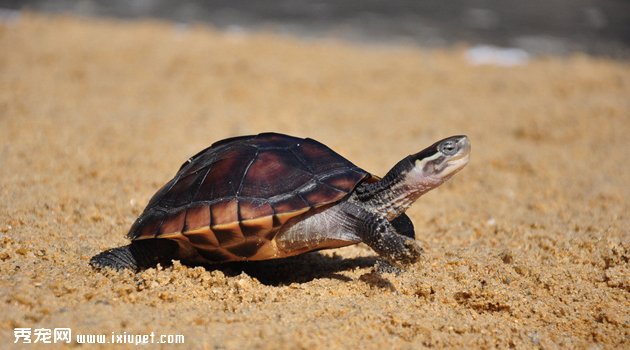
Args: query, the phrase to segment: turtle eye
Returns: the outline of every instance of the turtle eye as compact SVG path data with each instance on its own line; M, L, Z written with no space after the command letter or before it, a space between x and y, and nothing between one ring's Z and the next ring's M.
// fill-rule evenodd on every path
M439 144L438 149L439 151L445 155L450 156L454 155L458 152L458 147L456 142L452 140L446 140Z

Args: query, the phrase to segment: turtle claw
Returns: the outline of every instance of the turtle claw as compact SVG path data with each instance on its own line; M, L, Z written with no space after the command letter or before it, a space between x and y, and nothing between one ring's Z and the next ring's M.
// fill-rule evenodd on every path
M409 239L403 239L398 249L394 253L389 256L383 256L387 261L390 265L401 268L405 268L419 261L423 255L423 250L415 240Z
M422 256L424 252L423 248L414 240L407 239L403 242L404 246L403 258L399 260L404 264L412 264L418 262Z
M404 239L403 244L404 248L392 257L384 257L376 262L373 269L379 274L386 273L394 273L398 276L408 266L418 262L422 258L424 250L414 240L408 239Z

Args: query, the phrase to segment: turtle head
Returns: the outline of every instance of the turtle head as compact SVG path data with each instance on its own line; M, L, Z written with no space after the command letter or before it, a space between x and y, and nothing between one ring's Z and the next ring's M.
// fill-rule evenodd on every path
M469 162L470 144L468 137L462 135L449 137L439 141L419 152L406 157L396 164L380 181L366 185L357 191L357 196L359 200L372 203L375 210L391 220L397 217L402 213L419 197L430 190L439 186L464 167Z
M419 152L410 156L414 166L410 172L411 176L423 182L435 183L432 187L436 186L447 180L466 165L469 160L470 149L471 149L469 140L467 136L460 135L449 137L439 141Z

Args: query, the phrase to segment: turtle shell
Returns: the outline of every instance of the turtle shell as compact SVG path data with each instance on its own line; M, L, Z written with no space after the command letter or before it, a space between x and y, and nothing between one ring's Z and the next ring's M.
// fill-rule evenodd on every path
M176 240L180 247L180 259L192 254L199 260L213 262L244 260L262 260L291 255L290 252L278 252L274 238L279 229L290 219L322 206L337 202L353 191L357 184L371 175L319 142L308 138L304 139L275 133L264 134L231 138L217 142L194 156L183 164L173 179L163 186L152 198L144 211L131 227L128 237L133 240L160 238Z

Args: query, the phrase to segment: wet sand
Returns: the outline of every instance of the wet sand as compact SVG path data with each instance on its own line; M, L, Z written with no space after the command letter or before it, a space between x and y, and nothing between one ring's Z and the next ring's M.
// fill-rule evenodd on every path
M0 26L0 344L14 345L13 328L71 328L75 334L185 334L184 348L244 349L417 348L624 348L630 344L630 100L630 63L577 55L563 58L537 58L526 65L510 68L468 65L461 48L433 51L393 46L363 46L327 41L306 41L267 34L224 33L203 27L178 27L162 22L127 22L28 15ZM216 270L176 265L137 273L96 271L87 265L90 257L104 249L125 244L125 233L155 191L171 178L184 160L220 138L264 131L276 131L320 140L365 169L381 176L402 157L451 134L467 134L473 143L471 164L446 184L421 198L408 212L415 224L417 239L426 251L425 259L398 275L374 273L375 255L365 244L280 261L229 266Z

